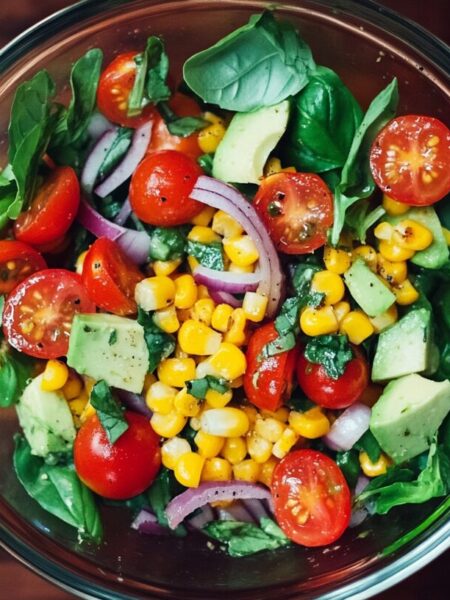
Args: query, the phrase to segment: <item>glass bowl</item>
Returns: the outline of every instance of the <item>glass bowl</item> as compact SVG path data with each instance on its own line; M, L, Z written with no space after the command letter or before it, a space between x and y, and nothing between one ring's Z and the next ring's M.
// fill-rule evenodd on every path
M73 530L42 510L21 488L11 466L12 442L17 423L13 410L2 410L0 446L0 543L17 557L46 578L85 598L123 599L128 598L173 598L218 600L231 597L253 600L320 597L324 599L365 598L399 581L443 552L450 543L450 501L434 501L424 505L394 509L386 516L373 518L347 533L331 547L307 549L295 547L235 560L207 547L205 537L199 535L187 539L141 536L129 528L131 514L112 507L104 509L105 539L100 546L79 543ZM228 32L246 22L251 14L264 8L265 2L241 0L87 0L60 12L21 35L0 53L0 165L6 164L6 133L12 96L17 85L43 67L48 69L65 95L71 63L89 48L99 46L105 51L107 61L118 52L141 47L149 34L162 34L165 38L174 74L179 77L184 59L194 52L206 47ZM279 14L292 20L311 47L317 62L329 66L338 72L364 107L394 75L399 79L401 104L398 111L429 114L448 121L450 101L448 72L449 52L447 47L420 27L369 1L298 0L277 4Z

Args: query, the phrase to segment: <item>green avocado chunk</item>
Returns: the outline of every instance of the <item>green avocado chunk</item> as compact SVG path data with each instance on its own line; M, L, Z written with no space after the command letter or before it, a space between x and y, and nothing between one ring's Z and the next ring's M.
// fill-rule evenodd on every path
M143 388L144 380L148 370L149 353L144 337L144 329L137 321L113 315L100 314L77 314L74 319L70 336L69 349L67 357L68 364L80 374L87 375L96 380L103 379L110 386L136 393L140 393Z
M450 381L436 382L425 378L417 374L411 374L388 383L381 396L373 407L370 422L370 429L383 450L390 456L396 464L410 459L420 454L429 448L434 435L450 410Z
M250 183L259 184L262 176L264 166L270 153L276 146L286 129L288 121L290 105L287 100L270 107L264 107L249 113L238 113L234 115L226 132L215 153L213 164L213 176L226 182L239 183Z
M16 408L21 427L34 455L44 457L51 453L66 452L71 449L76 433L71 412L67 402L62 392L56 391L51 392L42 390L41 385L43 375L39 375L27 385Z
M375 317L385 312L395 302L396 297L370 269L362 259L357 259L350 268L344 275L345 281L351 295L365 313L371 317Z

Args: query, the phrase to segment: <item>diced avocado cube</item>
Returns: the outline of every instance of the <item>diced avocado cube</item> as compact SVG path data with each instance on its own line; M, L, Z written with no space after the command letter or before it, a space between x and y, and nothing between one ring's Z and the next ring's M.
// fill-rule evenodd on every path
M259 184L262 176L264 166L271 151L275 148L286 129L288 121L290 104L287 100L273 106L265 107L249 113L238 113L234 115L227 130L216 151L213 163L213 176L226 182L241 183L252 183Z
M419 373L429 370L433 362L434 355L431 331L431 312L425 308L411 310L396 323L380 333L372 367L372 381L381 381L393 379L412 373Z
M67 357L68 364L80 374L87 375L96 380L105 380L108 385L139 394L143 388L145 377L148 371L149 359L148 349L144 337L144 329L137 321L113 315L100 314L77 314L74 319L70 336L69 349Z
M60 391L51 392L42 390L41 385L43 375L39 375L29 383L25 389L19 402L16 407L19 420L25 436L30 445L32 454L43 457L54 452L66 452L71 449L76 433L71 412L64 395Z
M385 312L396 300L395 296L376 275L370 269L362 259L357 259L350 268L344 275L345 282L351 295L364 312L371 317L375 317Z
M416 456L428 449L435 433L450 410L450 381L437 382L429 380L417 374L411 374L388 383L381 396L373 407L370 422L370 429L383 450L397 463L403 462Z

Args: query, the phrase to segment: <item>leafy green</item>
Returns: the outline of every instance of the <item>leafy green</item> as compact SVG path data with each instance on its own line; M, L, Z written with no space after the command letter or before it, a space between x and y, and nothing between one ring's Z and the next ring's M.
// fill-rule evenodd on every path
M186 237L184 228L176 227L169 228L161 227L157 227L150 233L150 241L149 258L152 260L158 260L165 261L180 258L184 255L186 244Z
M168 522L165 510L168 504L174 496L180 493L184 490L175 480L172 472L168 469L163 467L158 474L147 493L151 509L152 509L156 516L159 524L165 527L168 527ZM186 535L186 531L184 527L180 525L175 529L175 534L180 535Z
M382 451L380 446L373 433L368 429L359 440L355 443L354 448L360 451L366 452L371 462L373 463L377 462L381 455Z
M345 335L322 335L311 338L305 346L304 355L308 361L315 364L319 364L323 366L328 376L336 380L343 375L348 364L354 357L352 349Z
M335 72L323 66L319 66L311 75L308 84L293 99L292 113L285 148L286 157L288 164L294 164L299 170L318 173L342 167L346 160L356 131L362 120L362 110L350 91Z
M102 527L98 510L92 493L79 479L72 464L63 466L46 464L43 459L32 455L30 446L23 436L18 435L15 439L15 448L13 460L15 471L19 480L27 492L43 509L77 529L81 536L98 541L102 538Z
M267 11L261 14L252 16L247 24L231 33L211 47L190 57L185 63L183 71L184 79L190 88L207 103L216 104L225 109L241 112L253 111L264 106L270 106L298 93L308 82L309 74L315 67L309 47L299 36L291 23L276 21L272 13Z
M173 336L161 330L154 322L151 314L146 312L139 308L138 311L138 322L144 327L144 336L149 353L149 372L153 372L162 360L172 354L175 349L176 344Z
M210 375L208 375L200 379L196 379L185 382L189 393L197 398L197 399L204 400L208 391L211 390L215 391L221 394L223 394L229 390L229 386L226 380L217 378Z
M336 463L341 469L348 484L350 488L354 488L356 484L360 471L359 454L357 451L353 450L338 452L335 459Z
M362 199L348 208L345 219L347 227L353 232L357 239L364 243L366 242L367 231L386 213L382 206L378 206L370 210L370 202L366 199Z
M208 121L199 116L194 116L178 117L172 110L167 102L160 102L158 105L158 109L167 127L170 134L180 137L187 137L197 131L206 127L209 123Z
M0 326L2 325L3 317L3 313L5 301L5 296L1 295L0 296ZM0 330L0 339L1 337L1 332Z
M90 397L90 401L93 407L97 410L97 415L106 433L110 443L113 445L128 428L128 424L124 416L124 410L120 403L113 396L109 387L105 381L101 380L93 386Z
M221 242L213 242L206 244L196 241L188 240L186 250L188 254L193 256L204 266L219 271L223 271L225 267L223 257Z
M213 165L214 154L212 153L207 153L209 154L204 154L198 157L197 162L201 168L202 168L205 173L205 174L210 176L212 175Z
M125 155L130 147L133 130L125 127L120 127L116 137L106 153L100 166L97 177L100 180L104 179L119 163Z
M0 352L0 407L4 408L10 406L18 401L29 380L32 376L33 364L32 360L25 355L20 353L5 345L1 347Z
M321 271L322 268L315 257L314 258L297 264L292 279L292 284L295 290L297 296L301 298L309 294L312 280L315 273Z

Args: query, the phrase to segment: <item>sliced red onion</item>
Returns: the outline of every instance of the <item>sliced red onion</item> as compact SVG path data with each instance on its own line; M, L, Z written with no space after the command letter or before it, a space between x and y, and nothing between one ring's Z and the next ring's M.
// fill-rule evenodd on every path
M354 496L356 497L360 495L364 490L370 482L369 478L363 475L360 475L356 483L354 492Z
M213 510L209 505L205 505L205 506L201 508L198 514L188 520L188 525L190 525L193 529L197 530L201 530L206 524L212 521L216 518L215 514Z
M145 123L136 129L133 135L130 147L124 158L106 179L99 185L95 188L95 192L99 197L104 198L112 192L128 179L130 178L138 165L144 157L150 140L153 123L150 121Z
M259 253L260 284L257 291L262 294L268 296L269 301L267 311L269 318L275 314L281 298L283 282L283 276L277 252L269 235L266 230L264 225L256 211L240 192L231 186L208 176L200 176L191 194L191 198L225 212L239 222L247 233L252 239Z
M125 228L109 221L101 215L82 197L77 218L80 223L97 238L104 237L116 242L128 257L137 264L142 264L148 260L150 244L150 238L145 231L137 231Z
M349 527L352 528L356 527L366 520L366 519L369 515L369 513L367 509L363 507L359 508L357 508L353 510L352 511L350 521L349 523Z
M190 514L196 509L212 502L223 501L240 500L253 498L267 500L272 503L272 498L269 490L261 485L240 481L232 481L224 482L209 482L201 484L198 488L191 488L171 500L166 508L166 514L170 528L174 529Z
M211 289L209 292L211 297L216 304L228 304L235 308L242 306L242 301L239 300L230 293Z
M159 524L155 515L147 509L145 508L140 511L131 524L131 528L136 530L143 534L154 535L167 535L170 533L168 529Z
M107 131L113 128L115 126L102 114L96 111L91 117L87 129L88 134L92 140L96 141Z
M255 520L253 516L246 508L243 503L233 503L226 507L222 507L218 509L218 520L229 520L242 522L247 523L255 523Z
M125 390L120 389L116 389L117 394L120 400L128 410L141 414L150 418L153 413L148 407L143 396L138 394L133 393Z
M209 290L213 290L222 291L230 293L243 293L256 290L261 279L261 275L258 270L253 273L238 273L227 271L219 271L211 269L202 265L198 265L193 271L193 275L196 282L207 286Z
M119 212L113 221L118 225L122 225L126 222L130 215L132 211L131 205L128 197L127 197Z
M259 523L260 519L265 517L269 517L269 513L261 500L251 499L243 500L243 504L253 517L255 521Z
M81 187L87 194L91 193L95 185L99 170L105 157L115 140L118 134L118 127L114 127L105 132L94 146L87 159L84 165L81 176Z
M350 450L368 429L371 413L371 409L365 405L360 403L355 403L343 412L336 420L333 424L328 434L321 439L332 449L338 451L343 451Z

